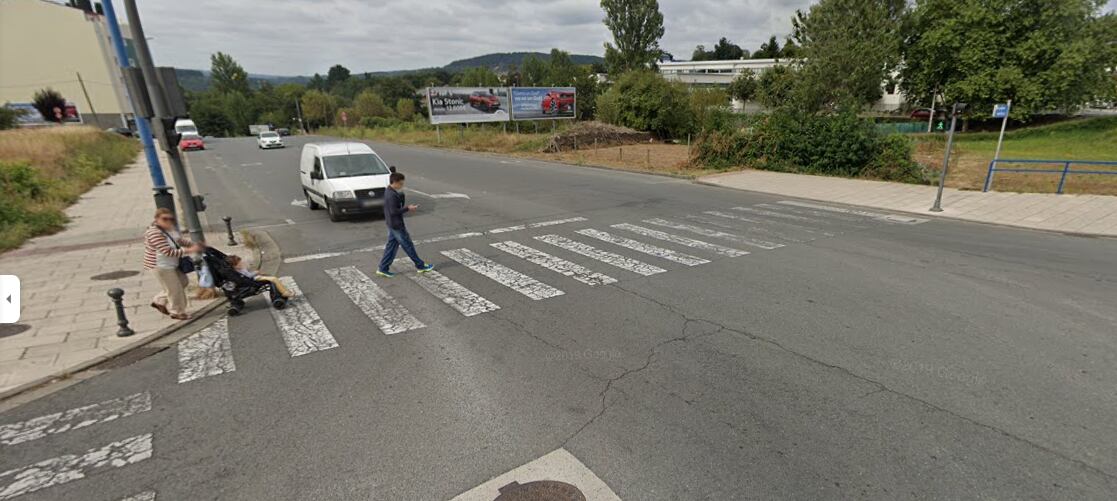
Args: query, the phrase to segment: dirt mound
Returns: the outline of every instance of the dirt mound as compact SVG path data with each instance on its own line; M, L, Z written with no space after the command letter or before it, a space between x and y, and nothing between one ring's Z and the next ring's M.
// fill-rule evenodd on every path
M590 149L596 147L606 147L650 142L654 138L650 133L642 132L624 127L612 125L596 121L583 121L576 124L572 127L563 131L552 138L542 151L551 153L579 149Z

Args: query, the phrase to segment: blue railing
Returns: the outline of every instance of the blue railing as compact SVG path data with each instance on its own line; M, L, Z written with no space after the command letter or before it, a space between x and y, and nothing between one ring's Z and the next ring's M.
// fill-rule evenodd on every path
M988 171L983 190L987 193L991 188L995 172L1026 173L1040 173L1061 174L1056 193L1062 194L1068 174L1086 174L1117 175L1117 170L1072 170L1070 165L1105 166L1117 167L1117 161L1055 160L1002 159L990 161ZM1002 168L997 164L1026 164L1061 165L1063 168Z

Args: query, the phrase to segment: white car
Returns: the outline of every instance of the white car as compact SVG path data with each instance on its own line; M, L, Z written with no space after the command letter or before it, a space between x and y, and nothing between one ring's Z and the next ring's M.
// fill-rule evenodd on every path
M265 131L260 133L257 139L258 148L261 149L280 148L284 148L285 146L279 134L273 131Z

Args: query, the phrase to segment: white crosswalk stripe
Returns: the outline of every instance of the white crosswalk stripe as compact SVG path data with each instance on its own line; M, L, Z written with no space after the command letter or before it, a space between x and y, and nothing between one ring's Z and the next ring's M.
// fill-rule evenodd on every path
M582 266L535 249L512 241L491 243L491 246L545 268L559 273L591 286L603 285L618 282L615 278L590 270Z
M846 208L806 202L792 201L780 201L779 204L813 209L830 212L857 215L885 221L906 224L918 224L929 221L927 219L908 216L869 211L858 209Z
M591 246L556 235L551 234L533 237L536 239L566 250L591 258L628 271L642 275L647 276L665 272L666 270L646 263L617 254L601 250Z
M734 230L738 231L742 229L740 225L735 225L724 220L704 214L692 214L684 216L687 219L705 225L730 230ZM743 230L747 231L761 233L770 237L794 243L802 243L806 241L800 238L787 235L762 226L748 226Z
M228 317L221 319L202 330L180 341L177 346L179 363L178 382L183 383L236 370L228 329Z
M593 238L625 248L688 266L694 266L709 263L709 260L668 249L648 244L635 240L614 235L607 232L591 229L576 230L576 233Z
M488 234L497 234L526 229L531 229L544 227L564 224L574 222L586 221L586 218L582 217L574 217L564 219L532 223L492 229L485 232Z
M499 306L447 277L436 271L431 271L426 273L411 275L412 279L424 289L465 316L469 317L500 309Z
M539 300L563 295L564 292L534 279L528 276L499 264L468 249L463 248L454 250L440 251L443 255L463 265L472 270L520 293L534 300Z
M126 497L117 501L156 501L156 492L154 491L148 490L131 495Z
M763 209L780 212L796 214L809 217L816 217L822 220L835 220L856 223L862 223L866 222L866 218L838 213L830 213L816 210L769 204L761 203L753 206Z
M673 229L687 231L704 236L723 239L768 250L779 248L785 246L782 244L741 236L733 234L686 224L674 222L658 218L648 219L642 221L646 223Z
M102 471L134 464L149 459L152 455L152 434L149 433L128 438L75 454L67 454L38 462L32 465L0 472L0 500L6 500L54 486L81 479Z
M281 310L270 309L276 324L292 357L300 356L326 349L336 348L338 344L316 311L303 295L296 282L290 277L280 277L281 281L289 291L291 296L285 308Z
M628 231L664 241L712 252L729 257L738 257L748 255L749 252L676 235L640 226L626 223L610 225L611 227Z
M151 410L151 397L148 391L102 402L42 416L21 422L0 425L0 445L14 445L35 440L49 436L83 428L97 424L111 421Z
M324 270L351 300L385 334L397 334L425 327L423 323L416 318L366 275L353 266L340 268Z
M739 207L732 207L733 210L745 212L777 218L807 222L824 225L829 224L828 222L817 218L806 217L787 213L753 208L751 207Z
M793 223L789 223L785 221L775 221L763 219L755 219L736 214L729 213L721 211L705 211L704 214L741 221L761 224L786 226L801 231L813 234L820 234L824 236L831 237L835 236L835 233L820 230L815 228Z

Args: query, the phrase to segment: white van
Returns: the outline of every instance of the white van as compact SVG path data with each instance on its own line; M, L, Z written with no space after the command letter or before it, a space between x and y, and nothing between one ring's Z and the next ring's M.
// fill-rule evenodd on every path
M195 124L192 120L188 119L179 119L175 121L174 128L176 133L180 135L188 133L198 134L197 128Z
M303 146L300 162L300 175L302 187L308 208L315 210L324 207L328 210L331 221L339 221L344 215L382 210L390 173L389 167L367 144L352 142L339 143L311 143Z

